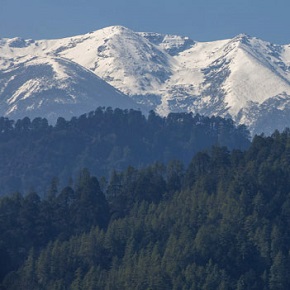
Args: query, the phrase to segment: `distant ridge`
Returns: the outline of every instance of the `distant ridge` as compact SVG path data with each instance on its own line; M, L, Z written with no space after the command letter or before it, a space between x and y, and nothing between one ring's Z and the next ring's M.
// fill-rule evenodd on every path
M178 112L182 111L233 118L237 123L248 125L252 133L271 133L276 129L282 129L290 125L290 45L276 45L242 33L232 39L209 42L197 42L187 37L172 35L163 35L151 32L135 32L123 26L112 26L86 34L57 40L25 40L20 38L0 39L0 114L16 118L26 115L35 116L39 114L55 117L69 111L69 116L83 112L89 108L94 109L97 104L125 108L139 108L144 111L154 110L161 115L166 115L170 112ZM30 74L29 78L24 78L27 74L26 69ZM38 63L37 72L34 63Z

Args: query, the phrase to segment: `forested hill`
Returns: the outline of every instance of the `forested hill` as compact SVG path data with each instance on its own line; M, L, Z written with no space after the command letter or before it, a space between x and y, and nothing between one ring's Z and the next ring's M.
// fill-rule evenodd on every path
M243 149L249 147L248 132L244 126L235 126L232 120L215 117L210 118L186 113L171 113L165 118L159 117L152 111L147 118L139 111L103 108L98 109L82 116L73 118L69 121L59 117L55 126L50 126L46 119L38 118L31 120L27 117L16 122L5 118L0 118L0 194L5 194L15 191L25 193L32 189L37 190L41 195L45 194L50 180L57 176L61 185L65 185L70 178L74 178L77 172L82 168L87 168L95 175L108 177L113 169L120 170L124 169L129 165L139 168L156 161L167 162L173 159L178 159L188 164L194 154L201 150L216 145L226 146L230 149L236 148Z
M270 137L255 136L248 150L243 151L237 150L229 151L223 147L214 147L210 151L197 153L187 167L177 160L166 165L156 164L139 170L130 166L123 172L114 172L107 184L102 184L86 170L81 171L74 185L59 190L53 182L45 200L33 191L24 197L19 194L0 198L0 289L16 290L61 289L113 289L177 289L189 290L200 289L232 289L281 290L290 289L290 251L290 130L280 133L276 132Z

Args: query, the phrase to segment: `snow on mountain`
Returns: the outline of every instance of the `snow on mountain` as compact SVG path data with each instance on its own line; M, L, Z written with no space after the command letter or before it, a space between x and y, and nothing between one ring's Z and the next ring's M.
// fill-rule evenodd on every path
M70 85L64 86L66 69L59 68L59 60L70 64L70 72L75 67L84 69L87 73L91 72L127 95L143 109L153 109L163 116L171 112L190 111L197 113L227 117L231 117L239 123L248 125L253 133L259 133L263 131L270 134L275 128L282 129L290 124L287 112L290 105L290 45L277 45L243 34L237 36L231 39L209 42L200 42L194 41L187 37L144 32L136 32L121 26L112 26L83 35L61 39L36 41L17 38L0 40L0 71L6 75L6 82L0 81L0 92L6 89L8 75L12 78L18 75L20 67L33 57L44 62L47 58L50 62L49 67L54 70L52 85L56 83L63 88L63 92L68 92L72 89ZM37 86L31 77L31 83L27 83L23 89L26 93L26 99L30 98ZM1 92L1 102L8 104L6 100ZM14 101L16 92L9 97ZM90 74L90 82L94 80ZM5 113L9 116L9 108Z
M129 98L83 67L73 62L63 58L34 56L32 57L24 57L16 60L15 63L10 63L9 67L4 70L0 71L0 115L15 119L22 118L27 115L32 118L41 116L46 118L51 122L55 122L59 116L69 119L73 116L77 116L95 109L99 106L108 106L124 108L137 108L137 105Z

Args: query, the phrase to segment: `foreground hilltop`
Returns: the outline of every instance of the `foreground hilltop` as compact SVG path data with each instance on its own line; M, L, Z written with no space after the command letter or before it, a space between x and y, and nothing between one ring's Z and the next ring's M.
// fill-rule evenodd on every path
M23 117L25 114L35 116L40 113L52 119L60 115L66 117L86 112L90 108L101 105L126 108L139 108L144 111L155 110L163 116L171 112L189 112L233 118L236 122L248 125L252 133L269 133L276 129L282 129L289 125L290 91L290 45L277 45L243 34L230 39L210 42L197 42L187 37L154 33L136 32L121 26L112 26L83 35L53 40L26 40L18 38L0 40L0 89L1 105L0 114L14 118Z

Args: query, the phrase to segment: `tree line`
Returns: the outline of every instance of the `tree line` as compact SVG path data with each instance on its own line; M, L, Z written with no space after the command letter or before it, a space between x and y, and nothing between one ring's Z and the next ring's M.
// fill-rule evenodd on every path
M201 150L215 145L226 146L231 149L235 148L244 149L249 146L249 133L245 126L236 126L232 120L218 117L207 117L185 113L172 113L163 118L152 112L146 117L138 110L125 110L99 107L94 111L69 120L59 117L55 125L50 125L46 119L38 118L31 120L28 117L15 121L0 117L0 195L16 191L27 192L35 189L41 196L46 192L49 185L48 181L57 176L61 186L65 186L71 178L75 177L82 168L88 168L93 175L108 177L113 169L120 170L126 169L129 165L140 168L157 161L165 163L173 159L178 159L188 164L193 155Z

